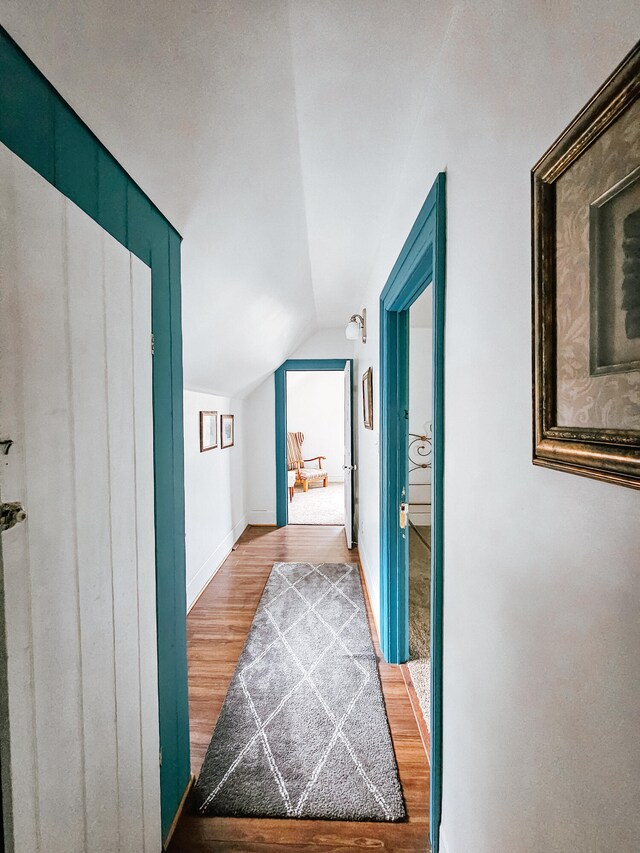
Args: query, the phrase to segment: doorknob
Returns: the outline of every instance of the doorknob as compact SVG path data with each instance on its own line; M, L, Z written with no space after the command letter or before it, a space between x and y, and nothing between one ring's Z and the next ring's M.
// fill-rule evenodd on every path
M0 504L0 532L11 529L17 524L26 520L27 515L21 503L17 502L9 502Z
M405 502L400 503L400 507L399 524L401 529L405 529L407 525L409 505Z

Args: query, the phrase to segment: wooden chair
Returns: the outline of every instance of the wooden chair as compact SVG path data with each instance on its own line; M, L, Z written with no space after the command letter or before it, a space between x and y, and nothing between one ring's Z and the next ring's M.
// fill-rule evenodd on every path
M295 470L290 470L287 472L288 476L288 484L289 502L293 501L294 495L294 491L297 478L297 474Z
M296 483L301 483L303 487L304 493L308 491L309 483L322 480L323 487L328 486L328 472L322 469L322 461L327 458L323 456L313 457L309 459L304 459L302 455L302 445L304 441L304 434L300 432L287 432L287 447L288 469L291 471L296 471ZM304 466L308 462L318 462L318 468L308 468Z

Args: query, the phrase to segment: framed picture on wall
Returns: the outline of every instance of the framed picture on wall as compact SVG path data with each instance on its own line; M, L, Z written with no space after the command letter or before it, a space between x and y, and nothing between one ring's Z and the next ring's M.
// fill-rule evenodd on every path
M364 427L368 429L373 429L373 391L372 368L370 367L364 372L362 379L363 416L364 423Z
M213 411L200 411L200 452L202 452L216 448L218 445L218 427L217 412Z
M533 332L534 376L533 463L640 489L640 45L635 48L532 170Z
M224 414L220 416L221 434L221 448L226 448L234 445L234 415L228 414Z

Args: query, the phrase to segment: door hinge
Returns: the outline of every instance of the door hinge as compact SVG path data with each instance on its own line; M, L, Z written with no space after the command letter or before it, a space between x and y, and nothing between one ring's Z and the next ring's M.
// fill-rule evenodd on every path
M159 766L162 767L162 750L160 747L159 754Z
M155 341L154 334L151 334L151 354L154 355L155 353Z

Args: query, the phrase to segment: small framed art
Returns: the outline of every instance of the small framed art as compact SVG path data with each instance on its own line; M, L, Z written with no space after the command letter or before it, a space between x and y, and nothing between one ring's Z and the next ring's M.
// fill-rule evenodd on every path
M234 430L234 415L230 414L224 414L220 416L221 440L221 448L233 447L235 439Z
M213 411L200 411L200 452L202 452L216 448L218 445L218 435L217 412Z

